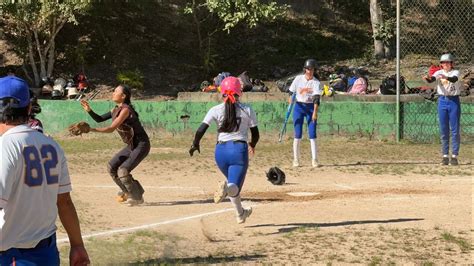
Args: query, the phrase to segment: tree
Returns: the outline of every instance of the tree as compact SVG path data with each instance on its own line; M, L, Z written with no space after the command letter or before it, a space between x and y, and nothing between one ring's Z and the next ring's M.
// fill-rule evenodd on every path
M214 56L212 53L212 37L217 32L223 30L229 32L239 24L243 23L251 28L256 27L261 21L272 21L279 17L284 15L289 6L287 5L279 5L275 2L262 3L258 0L193 0L185 7L184 14L191 14L196 28L196 32L198 39L199 49L204 65L207 74L213 66ZM203 33L203 24L216 19L217 16L217 23L212 27Z
M374 43L374 55L377 59L384 58L385 56L384 49L383 41L375 37L377 35L378 31L378 26L376 25L381 25L383 22L382 10L378 0L370 0L370 14L372 27Z
M393 55L393 50L395 34L395 29L394 6L391 5L391 3L383 0L370 0L370 14L373 34L374 44L374 54L375 58L379 59L384 58L391 58Z
M28 79L38 86L42 77L48 77L52 75L56 58L56 45L55 40L58 34L66 23L72 23L77 24L76 16L87 11L90 3L86 1L57 1L20 1L16 3L13 1L4 1L0 2L0 22L3 26L4 32L12 41L16 47L16 51L23 59L23 68ZM30 76L32 72L33 78Z

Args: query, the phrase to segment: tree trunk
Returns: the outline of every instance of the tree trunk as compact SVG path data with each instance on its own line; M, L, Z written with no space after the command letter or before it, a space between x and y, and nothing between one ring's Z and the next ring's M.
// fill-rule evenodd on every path
M26 66L27 58L24 58L23 60L22 69L26 77L30 84L34 84L34 80L31 77L28 70L27 70Z
M370 0L370 9L371 23L373 32L373 36L375 36L377 32L377 25L381 25L383 23L383 19L381 7L379 1L380 0ZM378 40L374 38L374 55L377 59L384 58L385 54L383 41L382 40Z
M67 20L63 18L64 19L54 19L51 26L51 35L48 43L44 49L44 56L48 55L47 64L47 69L46 69L48 77L52 76L54 69L55 60L56 56L55 49L55 39L57 35L63 27L67 21Z
M392 45L386 45L385 44L384 49L385 58L389 59L393 58L393 50L391 46Z
M28 53L29 61L30 61L30 65L32 69L33 73L35 86L38 87L40 83L40 78L34 57L35 52L33 46L33 39L31 35L31 32L27 32Z
M197 16L198 8L197 10L195 0L193 0L193 2L192 6L193 12L192 13L194 22L196 27L196 31L198 39L198 42L200 54L201 56L203 53L203 42L201 32L201 24L199 19Z
M55 40L53 39L52 38L48 53L47 71L47 76L50 77L51 77L54 69L55 59Z
M36 30L33 30L33 32L35 40L35 44L38 56L39 56L40 64L40 74L41 78L46 77L47 77L46 68L46 62L44 57L47 55L44 52L41 48L41 45L38 33Z

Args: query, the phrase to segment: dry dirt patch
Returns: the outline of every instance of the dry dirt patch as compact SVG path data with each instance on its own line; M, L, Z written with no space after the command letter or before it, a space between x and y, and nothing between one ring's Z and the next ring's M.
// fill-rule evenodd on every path
M315 169L308 166L291 169L291 144L275 145L273 141L264 138L257 148L257 156L253 156L242 194L246 206L253 206L254 212L244 225L237 225L231 204L227 201L217 205L212 203L212 195L217 181L222 180L222 174L216 169L213 157L213 136L206 138L202 145L201 154L192 158L187 154L188 138L153 139L151 155L132 173L144 184L146 204L142 207L128 208L113 201L116 189L106 172L105 163L121 146L120 141L96 139L93 135L79 147L70 139L62 139L69 161L74 189L73 195L79 214L84 235L151 224L160 224L149 229L86 239L86 244L94 264L118 264L123 263L142 264L234 263L245 264L263 263L322 264L330 263L391 264L465 264L470 263L472 224L472 168L468 163L456 168L439 166L434 159L439 149L438 145L399 145L362 140L328 139L319 144L323 167ZM287 174L287 185L274 186L267 182L264 173L271 165L279 165ZM463 162L471 162L473 146L463 145ZM336 163L333 156L349 148L354 149ZM299 197L291 196L288 192L313 192L317 195ZM67 245L61 245L63 262L67 263ZM412 165L395 159L393 153L399 157L403 154L404 161L420 162ZM60 228L59 239L66 237L64 231ZM309 157L309 151L304 151L303 156Z

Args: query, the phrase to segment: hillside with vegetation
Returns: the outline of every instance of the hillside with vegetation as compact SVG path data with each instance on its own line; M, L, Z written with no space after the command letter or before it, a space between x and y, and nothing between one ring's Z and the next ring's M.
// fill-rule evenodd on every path
M248 21L239 22L227 31L223 19L201 6L204 1L161 1L107 1L93 2L76 14L72 23L66 23L58 33L54 44L56 61L52 76L70 78L82 70L95 85L115 85L121 80L135 81L141 88L141 95L174 95L180 91L195 90L203 80L210 80L220 72L225 71L237 75L246 70L252 78L271 81L301 70L302 64L306 58L315 58L321 66L362 66L367 67L372 79L379 79L394 71L394 62L389 60L375 60L369 1L331 0L303 0L275 1L282 5L288 5L288 9L274 20L258 20L255 27L249 27ZM0 29L0 48L3 66L12 65L28 67L26 54L14 53L26 45L11 34L4 34ZM414 67L428 67L432 58L415 57ZM19 76L24 75L20 69Z

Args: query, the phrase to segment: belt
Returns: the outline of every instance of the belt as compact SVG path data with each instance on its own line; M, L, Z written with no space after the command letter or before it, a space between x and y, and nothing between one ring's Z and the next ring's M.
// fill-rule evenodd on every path
M452 98L456 98L460 96L458 95L448 95L450 96L444 95L439 95L440 98L449 98L447 99Z
M217 141L217 144L224 144L229 142L238 143L243 143L247 144L247 142L242 140L232 140L228 141Z
M51 245L52 241L54 241L55 237L56 234L54 232L54 234L50 236L39 241L37 245L35 247L31 248L17 248L18 250L23 251L33 251L31 250L47 247L50 245ZM0 254L2 253L1 251Z

